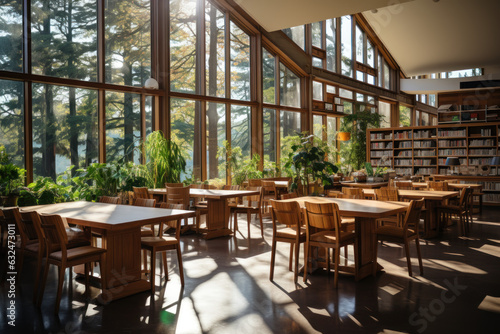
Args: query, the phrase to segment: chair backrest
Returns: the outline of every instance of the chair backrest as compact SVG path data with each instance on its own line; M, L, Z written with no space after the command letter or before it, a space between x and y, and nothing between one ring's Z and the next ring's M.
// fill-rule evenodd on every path
M363 199L364 197L363 189L359 188L354 188L344 187L342 188L343 198L356 199Z
M412 182L407 180L402 180L404 181L394 181L394 185L397 189L408 190L413 190Z
M240 186L238 185L224 185L223 188L223 190L239 190L240 188Z
M121 200L120 197L102 196L101 196L99 200L100 203L117 204L121 204Z
M469 187L462 188L460 192L459 206L464 210L469 210L471 209L473 188Z
M165 187L184 187L184 184L182 183L165 183Z
M3 211L4 221L6 226L14 224L15 228L15 234L20 236L22 245L26 245L31 238L37 239L36 232L33 230L28 232L22 222L20 213L18 207L9 207L11 208L6 208L1 211Z
M291 192L293 193L289 193L281 194L281 200L296 198L298 197L297 193L295 192Z
M276 185L274 181L266 180L262 180L262 187L263 195L266 196L274 195L275 199L277 199L277 194Z
M22 224L24 227L27 236L29 240L36 240L43 241L45 238L41 226L40 217L36 211L20 211L20 216Z
M278 223L286 225L293 228L297 231L299 230L301 225L302 225L300 208L299 204L295 201L285 202L274 200L269 200L272 207L273 235L275 234L277 225Z
M166 190L166 203L169 204L181 204L183 205L183 209L188 209L190 205L190 195L189 191L190 187L189 186L185 187L168 187L167 185Z
M411 226L418 235L420 217L421 213L421 210L424 205L424 200L423 198L419 200L411 200L406 212L405 216L400 216L403 221L401 226L406 232Z
M384 188L374 189L374 198L375 200L384 201L399 201L399 193L398 189L394 188L390 188L382 187Z
M139 198L135 200L134 205L134 206L151 207L155 207L156 203L156 199L151 199Z
M151 196L148 191L148 188L146 187L133 187L134 199L136 200L140 198L145 199L150 199L151 197Z
M309 236L311 232L311 228L326 230L335 230L336 239L339 240L341 219L340 218L338 205L335 203L321 203L305 202L306 210L306 219L307 233Z
M192 184L191 183L190 188L195 189L203 189L203 184L199 183L197 184Z
M245 190L253 191L257 191L260 193L256 195L246 196L243 197L243 201L247 201L249 206L256 206L260 207L261 206L262 194L262 187L254 187L250 186Z
M428 181L427 184L427 188L428 190L441 191L447 191L448 189L448 184L447 182L439 181Z
M47 255L54 251L59 249L63 252L63 257L66 257L66 252L67 248L68 240L67 234L64 226L63 221L60 215L46 214L40 214L41 227L45 238L46 248Z
M249 179L248 182L248 186L251 187L261 187L262 185L262 179Z
M170 226L168 227L176 228L176 238L179 239L180 235L180 224L180 220L168 220L170 221L162 222L160 225L160 231L165 231L164 226L165 225ZM161 202L158 208L183 210L184 209L183 204L169 204L166 202Z

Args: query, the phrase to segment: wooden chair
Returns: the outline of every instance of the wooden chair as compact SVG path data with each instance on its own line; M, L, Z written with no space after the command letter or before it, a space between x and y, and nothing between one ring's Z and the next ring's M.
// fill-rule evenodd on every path
M388 188L382 187L384 188L374 189L374 200L381 201L398 201L400 200L399 196L399 192L397 188ZM387 224L393 225L397 225L400 220L399 213L398 215L389 217L382 218L377 220L377 224L380 226Z
M136 200L139 199L151 199L152 197L149 193L147 187L133 187L133 200L131 204L133 204L134 205Z
M58 314L62 291L64 276L66 268L70 268L77 265L85 264L85 282L86 294L88 294L90 263L98 261L103 269L105 266L103 262L106 257L102 256L106 253L105 249L89 246L78 247L72 248L68 248L68 237L62 219L59 215L40 214L41 225L45 238L45 254L46 261L40 295L37 305L39 308L42 301L50 264L58 266L59 270L59 275L55 309L55 313ZM105 270L101 270L101 283L102 289L106 288L106 284Z
M278 200L278 195L275 182L273 181L266 180L262 180L262 211L265 215L265 213L270 213L270 201L273 200Z
M159 232L161 233L157 236L151 236L141 237L141 249L150 251L150 280L152 293L155 293L156 260L156 253L161 252L163 264L166 280L168 280L168 266L165 251L170 250L176 250L179 268L179 273L182 287L184 284L184 277L182 259L180 247L180 221L174 221L161 222ZM160 208L169 209L183 209L184 205L179 203L177 204L168 204L165 202L160 204ZM165 235L164 224L175 229L175 236Z
M419 225L421 210L424 204L424 199L418 200L411 200L404 217L400 215L401 219L399 224L395 226L391 225L386 225L377 227L376 232L377 236L377 240L399 243L404 245L407 262L409 276L412 276L412 271L409 247L409 243L413 240L415 240L419 264L420 275L423 275L423 269L422 260L419 242ZM373 275L376 275L377 266L374 266L374 270Z
M238 229L237 213L247 213L248 234L248 238L250 238L250 230L251 216L253 213L258 215L260 222L261 234L263 237L263 226L261 208L262 191L262 187L248 187L247 190L254 191L258 191L260 194L249 196L243 197L242 203L230 208L234 218L234 234Z
M458 220L459 230L461 235L467 235L469 230L469 226L472 222L471 211L472 213L472 194L473 190L471 187L461 188L459 203L455 204L451 204L443 205L437 207L438 219L441 225L445 221L452 215L458 216Z
M184 210L190 210L190 186L182 187L170 187L166 186L166 201L167 205L174 204L181 204ZM182 232L184 232L190 228L188 221L186 217L184 226ZM196 229L197 224L195 220L194 225Z
M342 188L343 198L356 199L364 199L364 196L363 189L359 188L354 188L344 187Z
M394 181L394 187L398 189L405 190L412 190L414 189L412 185L412 181L406 180L402 180L404 181Z
M165 183L165 187L184 187L184 184L182 183Z
M262 187L262 179L249 179L248 182L248 187Z
M102 196L99 198L99 202L101 203L114 204L121 204L121 199L120 197Z
M300 244L305 242L306 236L305 230L302 226L302 218L300 208L298 203L293 201L289 202L283 202L274 200L270 200L270 204L272 208L271 211L273 226L272 249L271 253L270 276L270 280L273 282L276 250L276 246L277 242L285 242L290 243L290 247L289 270L292 271L292 261L294 257L294 248L295 250L294 283L297 283L298 275L298 264L300 248ZM286 228L277 229L279 224L286 225Z
M295 192L291 192L293 193L289 193L281 194L281 200L296 198L298 197L297 193Z
M443 181L428 181L426 190L443 191L447 191L448 189L448 183Z
M355 260L357 263L357 239L354 231L343 231L341 227L341 222L338 205L335 203L317 203L305 202L306 208L305 212L306 228L305 264L303 281L306 282L309 263L308 259L311 252L311 247L318 247L326 249L327 259L327 270L330 270L330 254L329 249L334 249L334 286L338 287L338 273L340 257L340 248L354 243Z

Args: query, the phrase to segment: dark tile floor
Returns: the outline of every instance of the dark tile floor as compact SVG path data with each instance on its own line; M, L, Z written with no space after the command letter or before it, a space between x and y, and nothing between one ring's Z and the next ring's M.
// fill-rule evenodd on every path
M252 238L248 239L246 234L206 241L194 234L181 236L186 282L185 288L181 289L175 257L169 254L171 280L157 288L156 294L142 293L104 305L96 304L98 289L92 288L90 300L83 296L84 286L80 280L69 282L67 271L59 317L53 314L55 295L55 267L51 271L42 308L37 310L31 303L34 261L26 260L22 279L15 292L15 327L8 326L9 286L5 281L1 286L0 315L0 333L249 333L352 333L484 333L499 332L500 314L477 308L486 296L500 297L500 209L489 207L475 221L469 238L457 238L456 226L449 229L439 238L421 241L424 264L424 276L408 277L403 249L399 246L387 243L379 246L379 262L385 270L377 275L357 282L350 276L340 275L338 289L333 288L333 273L318 271L311 275L308 283L304 284L300 275L298 285L293 285L293 273L288 271L288 245L279 245L274 283L269 281L271 221L265 220L265 238L261 238L254 220L252 228ZM246 224L242 214L240 221L240 229L246 232ZM418 274L417 260L413 257L414 271Z

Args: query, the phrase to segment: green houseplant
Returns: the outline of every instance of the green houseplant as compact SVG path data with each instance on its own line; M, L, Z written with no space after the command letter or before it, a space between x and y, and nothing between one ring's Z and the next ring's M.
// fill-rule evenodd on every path
M368 109L363 110L358 110L354 113L343 116L340 132L350 132L350 140L343 142L340 148L340 156L343 164L349 165L350 172L361 169L366 161L366 131L368 127L379 127L383 116Z
M2 195L2 202L4 206L17 206L17 200L19 196L20 191L24 184L25 170L11 163L9 163L0 165L0 191Z
M319 194L318 189L320 185L326 185L331 184L330 175L338 171L338 167L327 161L326 158L329 152L328 145L313 135L306 136L305 132L300 144L296 144L292 145L292 152L290 152L287 163L285 165L285 170L293 166L295 173L291 188L292 191L296 190L300 193L305 195L309 194L310 182L314 182L314 189L313 194Z

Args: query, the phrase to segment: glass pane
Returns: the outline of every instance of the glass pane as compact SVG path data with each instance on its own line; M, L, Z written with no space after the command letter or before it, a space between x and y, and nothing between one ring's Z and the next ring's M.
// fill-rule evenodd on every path
M304 31L305 25L301 25L299 26L283 29L283 32L302 49L304 50L305 46L305 29Z
M334 72L336 72L336 19L330 19L326 21L326 52L327 70Z
M418 126L421 125L420 122L420 116L421 112L418 110L416 110L415 115L416 124L414 125Z
M379 54L378 57L378 85L379 87L383 87L383 82L384 84L383 77L383 64L382 59L383 59Z
M189 178L201 180L201 136L200 113L201 107L200 102L191 100L172 98L170 107L171 137L172 141L178 145L181 151L183 156L186 160L186 173L181 175L181 180Z
M429 94L429 100L428 104L432 106L436 106L436 94Z
M317 115L313 115L313 134L317 137L322 140L323 138L323 116Z
M353 99L353 92L342 88L339 88L339 96L345 98L349 99Z
M151 75L151 17L150 0L106 0L105 19L106 56L105 63L105 82L110 83L131 86L143 86L145 82Z
M314 100L323 101L323 84L319 82L315 81L313 81L313 98Z
M20 167L24 168L25 164L24 149L24 94L23 83L19 81L0 80L0 146L4 146L6 152L9 156L10 162Z
M346 76L353 77L352 62L352 22L350 14L349 16L345 16L341 17L341 63L342 74Z
M399 110L399 126L404 127L411 126L411 113L412 109L409 107L402 105L400 105Z
M328 93L335 94L336 92L336 88L335 86L327 85L326 88L326 92Z
M136 149L140 144L142 138L141 131L140 95L136 94L115 92L106 92L106 162L113 163L133 162L137 164L141 163L139 152Z
M281 111L280 120L280 160L281 167L282 169L287 160L288 156L291 151L291 147L292 143L295 143L300 140L301 124L301 114L297 112L285 111Z
M334 153L336 146L336 123L337 118L333 117L327 117L327 143L330 149L330 153L327 159L331 162L335 162L336 160L336 154Z
M243 155L243 159L250 158L251 154L251 108L247 106L243 106L231 105L231 141L232 147L240 147Z
M368 65L374 68L375 66L375 52L370 40L367 39L367 65Z
M208 103L206 117L207 125L206 123L207 159L207 174L209 179L220 178L226 178L225 162L227 160L222 156L218 158L217 155L219 147L223 148L223 143L226 139L226 104L219 104L211 102L212 103ZM218 167L222 166L222 168Z
M41 177L50 177L54 179L72 165L78 168L85 168L98 159L98 140L97 91L42 84L33 84L33 170L34 178Z
M170 0L170 87L172 91L192 93L196 93L197 66L196 49L197 41L196 30L196 8L197 0Z
M422 112L421 115L421 124L422 126L426 126L430 125L429 122L429 114L424 112Z
M294 107L300 107L300 81L299 77L285 66L280 63L280 97L281 99L280 104L282 105Z
M361 81L365 82L363 81L365 81L364 77L365 79L364 73L360 71L356 71L356 80Z
M206 13L205 17L206 23L206 80L207 90L206 94L209 96L225 97L225 15L207 1Z
M323 22L314 22L316 23L311 23L312 43L312 45L321 49L323 49L323 42L322 44L323 38L322 39L323 33L322 29L323 25Z
M368 84L375 85L375 77L371 75L368 75L367 73L367 81L366 81Z
M379 101L379 109L378 107L379 114L383 116L380 122L380 127L384 128L387 127L391 127L391 104L383 102L384 101Z
M4 0L0 7L0 70L22 72L23 68L23 34L22 5L23 1L19 0Z
M352 114L353 110L353 106L352 102L347 101L343 101L344 109L344 113L347 114Z
M231 36L230 34L231 42L231 47L230 51L231 59L231 99L250 101L250 37L235 24L232 21L230 26Z
M356 101L363 102L365 101L365 95L358 93L356 93Z
M364 34L363 32L357 24L356 27L356 61L363 63L365 63L365 55L364 38Z
M145 101L145 124L146 132L145 137L147 137L153 130L153 103L154 97L150 96L146 96Z
M314 67L323 68L323 60L321 58L313 57L312 60L312 64Z
M277 156L277 142L276 138L277 132L276 128L277 124L276 114L276 110L264 108L263 113L263 134L264 156L264 161L276 162Z
M263 47L263 98L265 103L276 104L275 83L275 57L265 49Z
M36 74L92 81L97 81L97 0L66 1L46 0L31 0L31 13L32 71ZM117 43L116 34L107 41L106 45ZM121 36L120 41L125 37Z
M384 88L389 89L391 88L391 72L390 68L385 60L384 60L383 64L384 68Z

